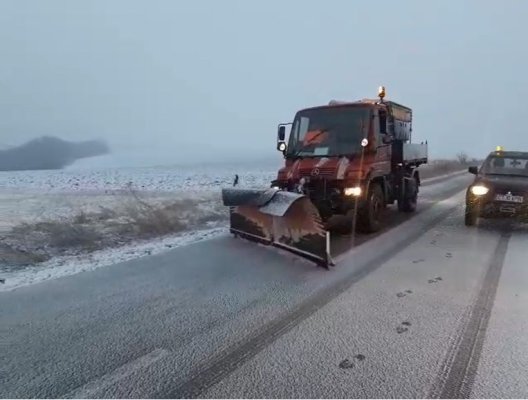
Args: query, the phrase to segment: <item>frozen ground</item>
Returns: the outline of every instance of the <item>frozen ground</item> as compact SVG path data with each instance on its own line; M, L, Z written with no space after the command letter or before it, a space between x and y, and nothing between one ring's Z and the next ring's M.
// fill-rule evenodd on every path
M0 285L0 290L7 290L48 279L92 269L122 261L162 252L169 249L212 237L225 230L226 211L220 202L220 188L231 185L235 174L240 176L239 186L266 187L276 174L277 165L264 163L257 165L216 165L189 167L167 167L44 171L0 172L0 254L0 279L5 279L5 283ZM14 243L27 250L29 243L38 240L32 227L42 222L67 226L81 217L93 215L97 217L109 213L116 213L114 218L92 218L90 222L94 228L103 230L110 220L114 222L124 215L130 214L130 207L136 207L137 203L130 189L144 201L157 208L167 205L176 206L172 208L180 222L175 233L161 234L156 238L149 232L147 240L139 239L92 251L68 249L37 265L21 266L28 260L8 255L5 245ZM19 229L27 224L16 236L12 228Z
M0 279L5 279L5 283L0 285L0 291L6 290L52 278L92 269L122 261L162 252L172 248L209 238L225 231L227 212L220 202L220 188L231 185L235 174L240 175L240 185L250 187L266 187L275 176L278 165L273 163L256 165L216 165L189 167L170 167L103 169L82 169L47 171L0 172L0 254ZM115 243L109 246L107 241L97 246L78 246L69 248L69 230L58 232L62 236L54 251L48 251L45 261L34 265L23 266L25 262L7 254L7 245L14 244L31 253L43 234L33 227L51 223L53 229L63 226L75 228L78 236L84 235L84 230L78 231L78 227L89 228L93 231L104 231L111 223L114 228L119 221ZM138 239L134 240L134 232L127 232L126 240L120 240L119 229L128 223L122 216L130 214L129 206L135 202L130 189L131 187L142 199L155 207L170 206L178 223L159 232L150 232L146 235L137 234ZM461 167L442 164L424 168L424 176L440 175ZM50 245L43 239L42 247Z
M165 251L215 237L227 229L219 227L182 233L148 241L140 241L116 248L109 248L86 254L54 257L50 260L37 265L23 268L13 268L8 266L0 267L0 278L5 280L4 284L0 285L0 291L6 291L51 279L92 270L121 262L161 253Z
M280 164L269 162L255 165L235 164L212 164L208 165L136 168L73 169L61 170L0 172L0 189L29 190L38 190L39 192L54 193L65 191L72 192L84 192L88 191L111 192L121 191L131 182L136 187L141 190L161 192L171 192L185 190L194 190L215 189L223 185L231 184L235 174L240 175L241 183L249 185L260 185L264 182L269 183L269 181L276 173L277 168Z
M276 173L277 165L268 164L253 166L227 165L219 166L215 165L200 167L164 167L76 170L0 172L0 233L5 232L21 222L32 222L36 220L55 219L75 214L82 210L86 212L98 211L101 207L113 208L122 203L129 194L127 188L130 184L134 189L140 192L142 197L154 202L173 199L209 199L217 201L221 187L231 185L235 174L240 175L240 185L260 187L267 186Z

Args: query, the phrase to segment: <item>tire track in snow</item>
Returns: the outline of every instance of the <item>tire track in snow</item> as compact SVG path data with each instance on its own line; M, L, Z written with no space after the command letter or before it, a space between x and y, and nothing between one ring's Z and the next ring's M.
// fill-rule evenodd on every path
M471 392L484 342L487 328L507 250L508 245L512 232L502 233L478 294L475 302L472 306L465 324L461 330L461 334L457 337L448 353L442 369L444 372L428 397L435 398L469 398Z

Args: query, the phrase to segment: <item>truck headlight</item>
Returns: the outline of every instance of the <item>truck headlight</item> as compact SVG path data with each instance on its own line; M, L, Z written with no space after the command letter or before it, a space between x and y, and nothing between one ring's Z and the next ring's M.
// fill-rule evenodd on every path
M476 185L471 187L471 193L477 196L481 196L486 194L490 191L489 190L486 186L480 185Z
M345 188L344 190L344 194L347 196L351 196L358 197L361 195L362 191L361 187L357 186L358 187L353 187Z

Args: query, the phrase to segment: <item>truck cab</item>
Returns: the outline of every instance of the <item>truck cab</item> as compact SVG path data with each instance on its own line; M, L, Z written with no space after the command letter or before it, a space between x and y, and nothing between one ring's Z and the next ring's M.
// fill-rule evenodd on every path
M414 211L420 180L417 166L427 162L427 144L412 144L412 109L390 101L384 101L385 89L381 86L378 100L367 99L351 102L330 101L327 105L306 108L297 112L292 123L278 125L277 149L283 153L285 162L271 185L280 189L306 194L316 206L325 222L332 226L331 221L340 216L341 226L345 217L344 230L348 231L353 228L357 215L358 227L370 232L378 230L382 223L381 219L384 207L397 201L400 211ZM286 126L292 127L286 139Z

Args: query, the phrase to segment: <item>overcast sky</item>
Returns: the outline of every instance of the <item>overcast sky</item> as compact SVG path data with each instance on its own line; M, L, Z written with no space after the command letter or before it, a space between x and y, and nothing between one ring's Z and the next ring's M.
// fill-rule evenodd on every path
M206 159L216 161L256 157L277 157L275 147L276 123L290 121L297 109L328 102L332 98L353 100L375 96L380 83L387 86L388 98L414 108L414 133L417 140L429 139L431 157L448 157L463 149L473 156L483 156L497 145L528 150L528 130L526 126L528 84L528 23L528 1L335 1L222 1L44 0L0 0L0 147L12 146L41 135L52 135L74 140L105 138L114 151L110 163L125 165L177 164Z

